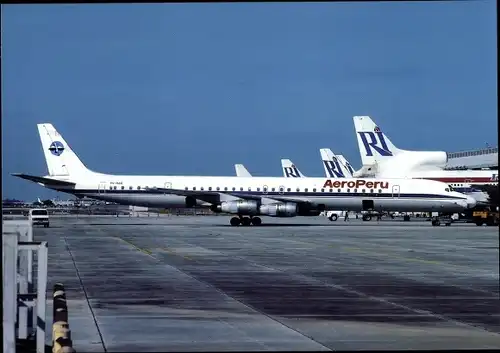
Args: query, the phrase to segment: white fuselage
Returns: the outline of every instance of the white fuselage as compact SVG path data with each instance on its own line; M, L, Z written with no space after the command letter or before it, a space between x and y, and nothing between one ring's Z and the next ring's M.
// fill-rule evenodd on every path
M216 177L194 176L124 176L93 173L77 180L65 180L76 182L76 187L56 187L57 190L107 201L131 205L154 207L187 207L188 192L196 199L196 204L209 206L213 199L207 203L199 194L211 195L221 203L250 198L262 199L261 203L304 202L324 210L362 210L373 201L371 208L378 210L456 212L470 207L472 201L466 195L448 190L447 185L439 182L425 180L401 179L345 179L262 177ZM171 194L177 189L180 195Z

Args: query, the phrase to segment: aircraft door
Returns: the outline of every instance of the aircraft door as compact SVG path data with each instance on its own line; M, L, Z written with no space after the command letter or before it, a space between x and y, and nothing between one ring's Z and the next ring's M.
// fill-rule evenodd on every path
M267 194L268 192L268 186L267 185L263 185L263 194Z
M284 194L285 187L282 185L280 185L279 188L279 194L282 195Z
M171 189L172 187L172 183L170 182L165 182L164 185L164 189Z
M392 190L392 197L395 198L399 198L400 194L400 186L398 185L393 185Z
M99 183L98 186L98 192L99 194L104 193L106 192L107 188L107 183Z

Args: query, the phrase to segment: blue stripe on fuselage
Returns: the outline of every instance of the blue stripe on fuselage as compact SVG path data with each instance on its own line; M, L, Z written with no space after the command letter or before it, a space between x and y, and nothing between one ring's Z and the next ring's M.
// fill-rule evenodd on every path
M281 197L285 196L296 197L361 197L365 198L370 197L388 197L393 198L393 193L368 193L334 192L324 191L326 192L286 192L282 193L276 192L269 192L265 193L261 191L214 191L200 190L199 193L226 194L236 196L269 197L276 196ZM74 194L91 194L114 195L132 194L136 195L141 194L145 195L150 194L166 194L162 191L158 190L107 190L104 192L100 192L95 189L76 189L65 191ZM410 193L406 193L404 194L399 194L398 198L437 198L456 199L460 200L465 198L449 195ZM181 197L185 195L177 195Z

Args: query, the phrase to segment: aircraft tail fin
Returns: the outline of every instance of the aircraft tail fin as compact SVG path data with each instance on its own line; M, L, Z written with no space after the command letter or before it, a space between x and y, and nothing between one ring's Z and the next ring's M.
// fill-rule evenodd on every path
M398 149L382 131L369 116L354 116L353 118L360 154L363 166L370 165L386 160L389 158L406 151Z
M86 174L90 172L73 151L64 139L61 134L59 134L53 125L49 123L36 124L37 125L48 170L50 176L65 176Z
M324 148L319 150L320 152L323 163L325 174L327 178L348 178L352 177L352 173L348 169L341 161L331 150L332 149Z
M349 178L352 178L355 171L354 169L348 160L342 155L337 155L337 157L341 164L342 165L347 169L347 174L345 175ZM350 176L347 176L348 175Z
M234 165L235 169L235 172L237 177L252 177L252 176L244 166L243 164L236 164Z
M305 177L305 175L301 173L299 169L293 164L291 160L287 159L281 159L281 163L284 177L296 177L294 178L301 177Z

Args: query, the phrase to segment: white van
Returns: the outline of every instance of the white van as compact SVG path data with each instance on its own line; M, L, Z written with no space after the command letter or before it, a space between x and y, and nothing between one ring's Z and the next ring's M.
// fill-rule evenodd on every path
M29 212L29 219L32 223L34 225L42 225L47 228L49 227L49 218L48 211L45 209L31 209Z

